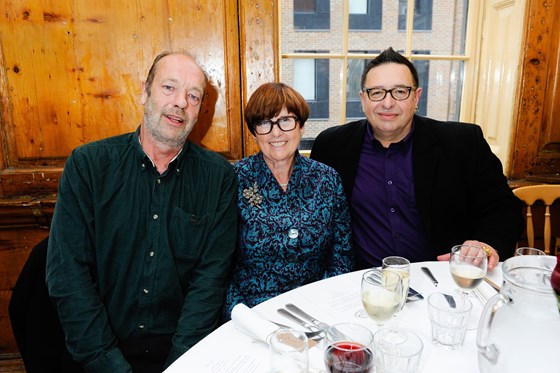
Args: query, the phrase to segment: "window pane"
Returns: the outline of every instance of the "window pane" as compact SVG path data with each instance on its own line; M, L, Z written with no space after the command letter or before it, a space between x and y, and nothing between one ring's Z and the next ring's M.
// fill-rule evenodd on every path
M312 13L316 11L316 1L314 0L294 0L294 11L297 12L305 12Z
M282 65L283 81L298 90L305 98L311 110L310 119L321 119L328 118L329 114L329 59L294 59L292 60L285 60Z
M294 29L305 30L328 30L330 27L330 0L318 0L314 1L302 0L293 0L293 23Z
M295 59L294 62L294 82L293 87L307 100L315 100L315 60L311 59Z
M432 0L415 0L414 5L414 9L413 28L415 31L420 30L432 30L432 9L433 7ZM408 5L407 0L399 0L398 30L405 30L406 26L406 21ZM454 5L452 2L448 5ZM448 7L453 9L453 6Z
M382 26L382 0L356 0L354 1L350 1L349 14L349 30L381 30Z
M342 64L340 60L316 59L311 61L315 61L315 100L307 100L311 111L309 120L305 123L305 139L314 139L322 130L336 125L341 124L340 111L342 106L341 97L342 89L340 79L337 79L340 75ZM295 70L295 62L298 59L284 59L282 62L282 81L287 84L293 86L294 88L298 86ZM333 75L329 71L336 71L337 73ZM310 145L309 140L302 143ZM310 150L303 145L302 149Z
M466 33L468 9L468 0L459 0L449 4L449 6L434 6L433 10L431 31L422 31L413 33L412 48L416 50L425 49L430 50L433 55L465 55L465 49ZM416 22L414 27L416 31Z
M349 13L352 14L367 14L367 0L350 0L349 3Z
M464 65L464 61L436 61L429 61L429 67L428 71L417 64L420 62L426 63L428 61L414 61L419 71L420 79L420 85L423 89L421 100L426 100L425 112L420 112L419 106L419 115L426 116L440 120L451 120L455 121L459 120L462 87L463 85Z

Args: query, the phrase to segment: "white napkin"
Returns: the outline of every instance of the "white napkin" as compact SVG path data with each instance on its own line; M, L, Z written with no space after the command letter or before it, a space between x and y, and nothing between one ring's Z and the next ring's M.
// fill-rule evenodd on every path
M245 305L241 303L234 306L231 314L231 318L236 327L253 337L255 339L267 343L267 339L269 335L279 328L277 325L263 318L257 313Z

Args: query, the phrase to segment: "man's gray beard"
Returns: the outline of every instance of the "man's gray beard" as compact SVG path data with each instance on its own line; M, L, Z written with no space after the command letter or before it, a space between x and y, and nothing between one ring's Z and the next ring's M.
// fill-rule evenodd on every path
M160 117L160 113L152 111L152 107L148 106L145 111L144 116L144 122L145 122L147 131L150 135L155 141L173 148L179 148L183 146L186 141L189 134L192 129L192 125L189 129L188 123L185 127L185 131L181 132L174 136L169 136L163 130L162 132L163 125L160 125L159 121Z

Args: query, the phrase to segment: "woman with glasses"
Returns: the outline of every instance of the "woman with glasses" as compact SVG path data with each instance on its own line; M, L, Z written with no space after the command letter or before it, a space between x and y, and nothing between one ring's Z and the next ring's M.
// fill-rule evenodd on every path
M292 88L282 83L266 83L259 87L249 99L245 112L246 125L259 147L261 152L243 159L234 165L239 182L238 203L239 222L237 256L227 292L224 320L229 319L232 307L241 302L250 307L286 291L320 279L348 272L353 269L354 256L351 244L349 210L339 175L330 167L300 155L298 149L306 121L309 115L309 108L304 98Z

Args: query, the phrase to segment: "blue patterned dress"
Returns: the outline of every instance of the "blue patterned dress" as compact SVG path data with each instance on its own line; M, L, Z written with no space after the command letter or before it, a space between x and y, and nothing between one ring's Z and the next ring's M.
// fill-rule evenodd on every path
M228 320L233 306L240 302L251 307L272 297L305 284L351 271L354 264L354 255L352 247L349 209L339 175L330 167L296 153L295 162L286 192L284 192L263 159L262 152L243 159L234 165L239 182L238 203L239 226L236 264L227 291L224 320Z

